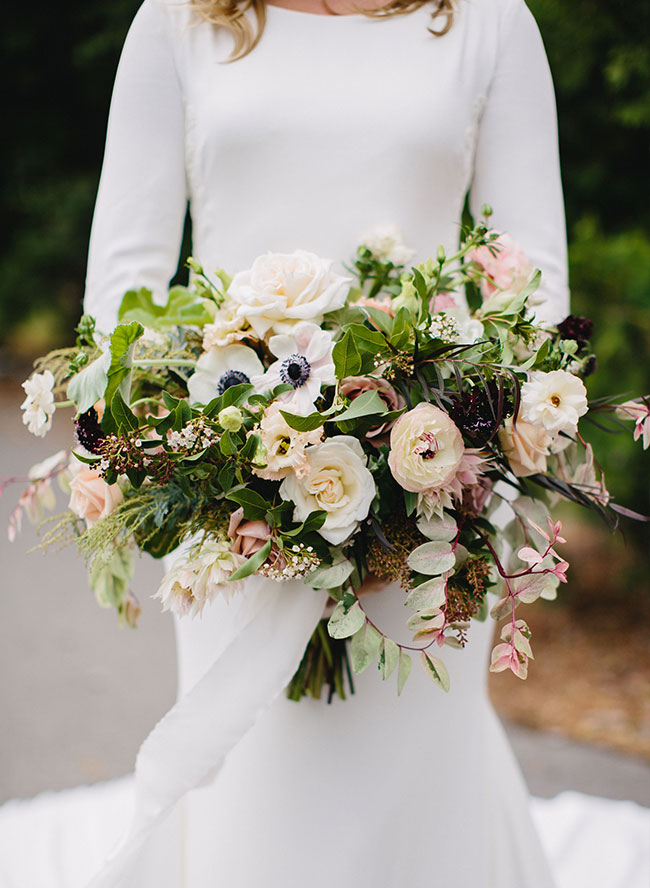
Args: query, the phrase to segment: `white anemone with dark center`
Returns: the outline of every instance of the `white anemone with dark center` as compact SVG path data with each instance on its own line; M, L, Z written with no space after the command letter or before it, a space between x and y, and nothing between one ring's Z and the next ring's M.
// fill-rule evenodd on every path
M272 336L269 341L269 349L279 359L270 366L265 374L258 377L250 377L253 384L262 391L269 391L281 384L291 384L293 391L280 396L287 403L287 409L302 415L306 415L315 409L315 402L320 395L321 386L333 385L336 381L334 364L332 358L333 339L330 333L309 322L302 322L295 325L290 334L283 334Z
M263 365L254 350L242 345L232 345L224 347L213 347L203 354L197 362L196 369L188 382L189 399L193 403L206 404L216 397L222 395L230 386L250 383L254 377L263 372Z

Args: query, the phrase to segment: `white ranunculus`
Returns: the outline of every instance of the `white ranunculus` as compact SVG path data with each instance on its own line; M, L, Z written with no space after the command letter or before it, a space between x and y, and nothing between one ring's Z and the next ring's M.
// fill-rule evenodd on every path
M237 317L246 319L260 339L271 329L276 333L287 332L296 322L308 320L320 325L325 313L342 307L345 303L351 284L351 278L336 274L332 269L332 261L302 250L297 250L290 254L269 253L257 258L250 269L235 274L228 290L229 297L236 306Z
M525 477L547 471L547 459L551 437L543 427L533 425L520 419L515 425L510 416L505 421L498 435L501 446L513 472L518 477Z
M464 445L462 435L457 427L445 412L431 404L423 402L400 417L392 428L390 439L389 467L395 479L406 491L422 493L443 488L455 477L464 455Z
M29 431L38 437L44 437L51 427L53 415L56 409L52 390L54 385L54 377L50 370L46 370L42 373L35 373L21 385L27 396L21 406L23 413L23 423L28 426Z
M323 510L327 512L326 520L319 532L329 543L339 545L357 530L360 521L366 518L375 495L375 485L373 477L366 465L367 459L358 440L350 436L341 435L328 439L323 443L311 448L309 452L311 465L309 473L300 479L293 475L284 479L280 488L281 497L295 504L294 521L304 521L310 513L316 510Z
M188 385L189 398L192 403L208 404L211 400L220 395L232 385L250 383L253 376L258 376L264 372L263 365L255 352L246 346L238 345L232 345L221 348L215 346L199 357L194 374L189 378Z
M587 412L588 406L585 386L577 376L562 370L555 370L549 372L535 371L531 373L529 379L521 388L521 406L520 413L523 420L542 427L552 435L560 431L575 435L579 418Z
M383 262L390 262L397 266L404 265L415 255L416 251L405 245L402 230L395 224L376 225L362 236L361 241L372 253L375 258Z

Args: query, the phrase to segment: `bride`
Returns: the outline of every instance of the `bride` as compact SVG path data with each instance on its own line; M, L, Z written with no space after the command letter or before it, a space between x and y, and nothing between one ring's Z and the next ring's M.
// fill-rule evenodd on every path
M178 261L187 204L192 217L193 257L206 268L244 269L264 251L289 252L299 247L336 259L350 256L362 235L378 223L398 223L419 262L441 245L454 247L466 193L475 216L484 202L494 207L493 227L509 232L544 274L546 305L538 313L555 322L567 314L566 248L553 89L540 34L523 0L395 0L378 8L355 7L350 0L194 0L145 0L129 32L117 76L90 247L85 307L103 331L112 329L123 292L146 285L162 300ZM201 709L166 750L163 730L157 748L177 777L177 803L164 824L150 830L120 869L109 865L96 882L104 886L270 888L402 888L550 888L551 878L529 818L526 793L505 737L486 696L486 677L491 624L472 624L467 649L445 655L453 686L446 696L416 669L400 698L369 671L355 679L356 694L348 700L290 702L283 694L278 666L288 642L270 621L247 640L246 593L227 606L219 601L199 619L177 621L180 700L195 700L198 681L220 669L240 672L233 641L250 676L236 699L226 691L201 697ZM404 611L398 587L389 586L368 597L367 612L385 631L404 641ZM218 776L196 788L187 775L194 758L211 745L202 729L209 723L221 752ZM170 775L162 768L143 770L144 809ZM307 628L289 642L303 647L319 614L314 609ZM250 718L233 729L250 695Z

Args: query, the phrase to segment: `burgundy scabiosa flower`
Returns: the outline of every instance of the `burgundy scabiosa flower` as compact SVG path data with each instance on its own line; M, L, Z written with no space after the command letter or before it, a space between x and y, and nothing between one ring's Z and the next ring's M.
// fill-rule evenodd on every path
M557 328L562 338L568 340L573 340L581 344L590 339L593 331L593 323L590 319L579 316L569 315L565 320L560 323Z
M82 414L74 421L77 440L80 445L89 452L94 454L98 454L102 451L100 446L105 437L104 433L99 422L98 414L93 406L88 411Z
M489 440L502 420L512 414L512 403L507 393L504 392L502 407L500 417L498 412L499 395L498 384L492 379L488 384L489 396L482 386L477 386L469 392L465 392L458 396L449 410L449 414L462 433L468 437L475 446L481 446Z

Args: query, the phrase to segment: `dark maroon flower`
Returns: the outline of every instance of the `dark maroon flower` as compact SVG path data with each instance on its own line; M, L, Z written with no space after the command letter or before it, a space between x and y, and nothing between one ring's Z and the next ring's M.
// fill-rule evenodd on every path
M79 444L89 452L98 455L101 451L100 444L104 440L105 436L98 419L98 414L93 406L87 411L74 420L76 435Z
M449 410L449 414L462 433L468 437L474 446L481 446L489 440L502 420L512 413L513 406L507 392L504 393L500 416L498 411L499 391L497 383L493 380L488 383L490 397L482 386L477 386L470 392L466 392L458 396Z
M583 317L570 315L558 325L558 331L563 339L569 340L573 340L581 344L590 339L593 331L593 323L590 319Z

